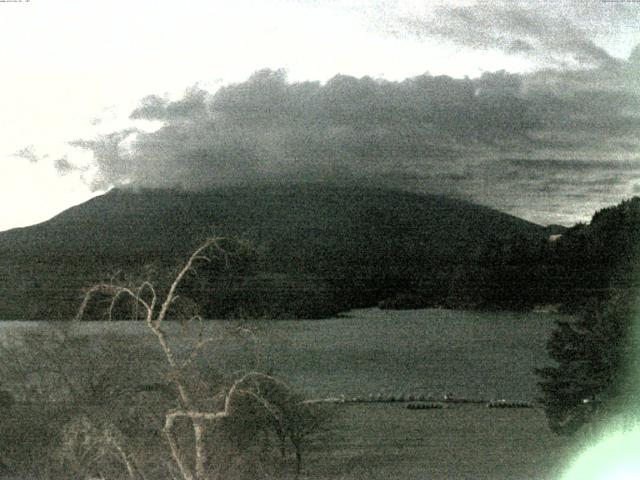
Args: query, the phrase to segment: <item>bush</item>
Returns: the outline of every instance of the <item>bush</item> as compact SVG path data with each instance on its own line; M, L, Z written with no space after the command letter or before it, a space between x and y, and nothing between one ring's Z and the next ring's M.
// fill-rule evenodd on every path
M292 392L289 387L273 379L262 378L253 387L261 396L246 395L236 402L230 416L223 419L213 433L216 442L226 443L226 448L221 449L224 456L242 460L234 463L238 465L255 464L257 458L262 459L268 463L273 461L272 453L278 452L282 461L286 459L289 446L293 451L296 464L296 472L300 473L302 466L302 453L308 437L322 429L329 420L329 412L326 406L316 403L305 402L301 396ZM251 463L248 457L252 457Z
M437 409L441 409L445 406L441 403L436 403L428 402L430 403L423 402L419 402L417 403L411 403L407 404L406 408L410 410L418 410Z
M486 404L488 408L531 408L534 406L529 402L521 402L513 401L499 400L497 401L492 401Z
M628 378L627 367L636 363L637 346L632 329L639 310L633 292L613 296L609 301L597 301L587 307L581 317L575 320L559 322L547 345L548 354L557 362L557 366L537 370L543 395L541 400L551 429L558 434L572 434L586 424L636 405L635 386L627 384L635 381Z

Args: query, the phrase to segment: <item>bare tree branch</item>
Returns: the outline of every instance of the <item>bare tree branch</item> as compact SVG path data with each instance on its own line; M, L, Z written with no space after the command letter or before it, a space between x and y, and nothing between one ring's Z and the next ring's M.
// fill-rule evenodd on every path
M175 278L163 303L160 311L155 321L159 325L165 318L169 307L174 300L176 290L182 281L184 277L193 267L195 261L199 259L208 259L208 257L201 256L201 253L213 245L218 246L219 238L210 238L203 243L191 256Z
M193 345L189 357L182 361L177 357L169 342L166 331L162 327L171 306L178 298L177 291L184 278L189 272L194 271L196 262L212 262L212 257L204 254L209 249L214 249L219 257L224 258L225 266L229 267L229 254L221 247L219 238L209 238L195 250L175 277L156 314L156 307L159 301L155 287L148 281L144 281L134 290L127 287L110 284L101 284L93 286L86 292L76 319L81 320L92 297L99 293L111 295L111 301L108 312L111 320L117 300L123 296L130 296L136 307L136 320L138 306L144 307L145 321L149 329L156 337L171 371L171 381L177 389L180 407L166 412L163 430L174 462L183 480L204 480L206 476L206 459L205 435L208 422L215 422L232 414L237 400L243 397L251 397L280 425L280 430L284 431L283 418L277 407L271 404L261 390L261 381L283 385L288 392L290 388L272 376L256 371L246 373L234 381L225 393L220 395L223 399L222 406L213 410L198 408L192 396L193 385L189 384L184 373L206 346L220 340L218 337L203 338L203 318L196 314L186 322L198 321L201 327L197 342ZM175 421L181 418L187 418L191 423L194 435L193 454L188 456L179 444L175 430ZM114 444L117 452L126 466L129 476L133 480L135 473L134 463L130 461L125 450ZM238 327L237 332L256 341L254 331L245 327ZM191 456L193 464L189 465Z
M153 312L150 305L138 295L128 288L111 284L98 284L90 288L85 294L81 305L75 319L81 321L88 305L93 296L98 293L104 293L112 296L109 312L110 315L115 301L120 295L128 295L136 302L142 305L147 312L147 316L151 316Z

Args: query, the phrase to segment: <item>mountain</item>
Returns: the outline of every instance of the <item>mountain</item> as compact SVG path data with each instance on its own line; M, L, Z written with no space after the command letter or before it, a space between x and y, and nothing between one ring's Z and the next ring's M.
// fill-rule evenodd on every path
M67 210L45 223L0 233L0 290L2 297L0 312L1 319L68 318L79 304L82 288L120 271L131 275L147 264L174 266L206 237L213 234L250 241L254 252L251 269L239 273L223 293L225 306L213 298L220 293L220 273L200 285L207 291L193 294L195 287L190 286L192 297L205 305L209 315L234 316L241 305L244 314L252 316L322 316L355 307L373 305L390 296L408 294L419 297L421 302L441 303L443 295L450 295L451 283L474 274L478 258L490 244L517 237L538 241L547 235L544 228L489 208L442 196L422 195L378 188L342 187L318 184L232 186L203 191L116 189Z

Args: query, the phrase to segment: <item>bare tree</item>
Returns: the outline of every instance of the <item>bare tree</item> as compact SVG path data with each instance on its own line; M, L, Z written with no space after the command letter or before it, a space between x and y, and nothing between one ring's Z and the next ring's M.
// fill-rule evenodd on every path
M101 478L112 478L120 475L113 467L114 463L121 466L125 469L128 480L138 480L141 476L131 453L126 445L126 437L116 428L110 424L97 424L85 415L80 415L65 426L62 433L62 444L61 455L66 465L70 467L74 474L80 476L93 476L97 475Z
M163 299L150 281L145 280L135 287L122 286L109 283L95 285L88 289L76 317L78 321L82 320L92 298L97 294L108 295L112 298L107 310L110 318L118 301L125 298L133 303L151 333L152 332L161 348L170 373L169 377L177 392L179 406L165 412L163 430L174 462L183 480L202 480L206 478L208 469L207 430L217 422L231 416L240 399L253 398L279 427L279 431L286 431L281 410L274 406L262 392L260 387L266 382L281 384L274 376L256 371L247 372L237 378L216 398L203 401L198 393L198 388L185 373L193 363L199 352L208 345L219 340L215 337L200 336L188 353L180 355L172 344L164 327L169 311L178 298L179 287L189 273L194 272L197 264L211 262L214 256L228 261L227 255L221 244L221 238L210 238L197 248L178 272ZM193 438L192 442L180 442L175 423L180 420L186 420L190 426ZM193 315L187 321L203 321L199 315ZM135 471L127 467L131 478L135 478ZM110 433L110 441L116 437ZM123 452L122 458L129 459Z

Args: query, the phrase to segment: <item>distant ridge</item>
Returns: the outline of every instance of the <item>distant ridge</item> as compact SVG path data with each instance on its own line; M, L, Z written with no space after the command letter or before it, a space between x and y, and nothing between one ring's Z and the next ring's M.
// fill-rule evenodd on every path
M116 189L69 209L41 224L0 233L0 291L4 300L0 308L0 319L67 318L78 304L81 288L106 277L114 271L133 268L152 262L176 263L207 236L213 234L249 240L260 255L252 279L277 279L286 291L293 284L306 283L307 293L322 290L343 292L328 313L359 306L374 305L383 298L395 292L442 288L452 273L468 267L487 243L517 236L534 239L543 238L547 233L545 228L483 206L441 196L415 194L379 188L346 187L312 184L260 185L220 188L196 192L176 190L138 190ZM286 295L281 302L294 301Z

